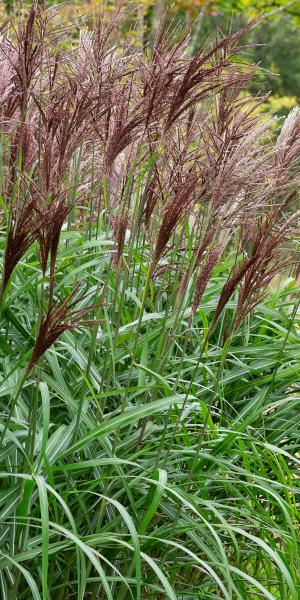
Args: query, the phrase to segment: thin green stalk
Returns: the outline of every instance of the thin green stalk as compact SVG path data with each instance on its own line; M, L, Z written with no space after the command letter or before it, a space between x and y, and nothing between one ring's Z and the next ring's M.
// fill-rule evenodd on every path
M2 447L4 442L5 436L7 431L16 405L28 375L28 371L27 367L26 367L23 372L16 389L15 395L11 404L10 408L0 439L0 450Z

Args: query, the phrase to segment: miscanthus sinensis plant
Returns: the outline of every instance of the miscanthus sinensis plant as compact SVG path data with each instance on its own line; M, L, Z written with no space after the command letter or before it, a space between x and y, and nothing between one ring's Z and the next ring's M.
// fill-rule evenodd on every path
M0 591L1 599L114 599L299 599L298 509L299 423L299 349L297 273L300 134L300 112L295 108L281 127L258 111L263 98L249 98L245 91L255 69L246 62L242 38L252 22L239 32L221 35L191 56L188 32L181 34L163 23L152 48L136 44L136 37L117 36L122 17L121 5L109 19L101 13L92 31L82 28L76 44L65 43L69 32L55 13L34 2L26 22L3 24L0 41L1 228L0 451ZM283 272L285 284L274 293L268 292L270 281Z

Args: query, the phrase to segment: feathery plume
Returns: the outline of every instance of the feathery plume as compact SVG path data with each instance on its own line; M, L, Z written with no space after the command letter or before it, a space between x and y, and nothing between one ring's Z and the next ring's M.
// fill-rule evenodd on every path
M94 304L90 306L76 309L76 306L85 299L90 294L76 298L75 297L78 291L78 287L73 290L71 294L62 301L55 304L50 303L47 311L39 326L35 343L27 369L27 374L31 371L34 366L43 355L65 331L69 331L79 327L88 325L96 321L83 319L99 304Z
M219 245L212 249L209 253L206 262L204 266L200 272L197 278L195 295L192 306L192 314L195 314L207 285L212 272L214 268L217 264L220 258L223 249L221 245Z

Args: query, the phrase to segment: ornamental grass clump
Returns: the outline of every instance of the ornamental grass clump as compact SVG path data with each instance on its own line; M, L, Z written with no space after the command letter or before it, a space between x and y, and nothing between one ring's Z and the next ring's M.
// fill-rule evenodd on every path
M250 97L246 89L257 68L246 61L247 33L255 22L206 42L193 54L189 31L179 32L166 17L152 46L146 46L130 31L123 35L126 7L121 3L109 17L102 11L89 30L88 23L61 24L58 8L46 9L44 2L33 2L26 20L3 25L0 40L0 208L1 212L0 375L0 595L5 599L89 598L93 600L235 598L298 599L299 591L298 489L299 443L299 293L296 282L299 249L300 111L294 108L283 124L260 111L264 96ZM268 286L280 274L282 288L271 294ZM68 39L71 27L78 35Z

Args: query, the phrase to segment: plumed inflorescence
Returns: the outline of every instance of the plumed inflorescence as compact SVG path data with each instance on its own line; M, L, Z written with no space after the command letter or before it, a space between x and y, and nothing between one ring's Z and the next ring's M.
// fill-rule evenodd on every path
M243 37L255 23L251 22L238 32L218 35L215 43L203 45L191 56L189 31L184 32L180 39L165 22L160 28L153 46L142 49L133 35L120 42L116 34L125 8L120 4L109 19L101 13L92 31L82 28L75 48L67 44L68 31L43 4L34 2L26 22L2 30L0 42L0 126L3 143L4 177L2 193L8 210L5 214L7 233L2 275L1 295L2 299L16 267L31 246L36 245L43 276L50 272L49 295L30 365L34 364L63 331L79 323L88 310L74 310L72 295L57 304L55 289L56 256L62 230L71 213L79 220L79 206L92 199L91 223L95 222L95 211L103 211L116 243L115 257L111 262L111 269L121 269L127 229L133 246L141 233L149 246L152 277L158 276L160 263L171 253L177 238L183 248L187 246L189 236L193 236L193 251L184 265L177 297L182 299L191 278L195 281L192 314L196 312L213 270L234 239L237 245L236 262L222 291L211 327L215 325L224 307L234 292L239 292L234 324L236 328L262 297L269 281L285 263L290 244L298 227L298 213L295 208L299 185L300 113L295 108L284 124L278 137L274 140L274 123L259 110L264 97L249 97L245 91L256 68L235 57L243 54Z

